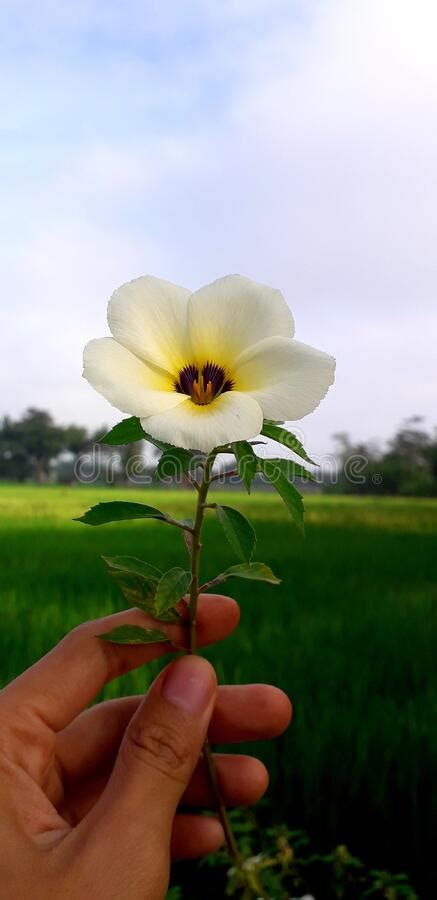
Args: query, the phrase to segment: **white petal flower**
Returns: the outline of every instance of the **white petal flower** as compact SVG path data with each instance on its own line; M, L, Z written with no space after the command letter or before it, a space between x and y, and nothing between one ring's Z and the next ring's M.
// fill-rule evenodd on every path
M114 292L108 305L108 325L115 340L145 361L161 367L172 373L183 367L187 360L186 349L183 338L187 333L186 327L188 302L191 295L189 290L152 276L142 276L124 285Z
M326 394L334 379L334 363L331 356L296 340L282 337L268 337L244 351L235 362L233 371L240 390L247 392L259 402L265 418L280 420L295 420L300 419L314 410Z
M197 357L209 360L214 352L214 361L231 366L237 356L246 348L269 336L280 335L290 338L294 335L294 322L291 312L279 290L268 287L238 275L229 275L217 280L193 293L188 304L188 324L192 348Z
M84 377L112 404L122 411L140 417L144 430L157 438L180 447L205 451L228 442L253 438L261 431L264 417L282 421L299 419L314 410L334 380L335 361L331 356L295 340L293 318L281 292L237 275L222 278L192 294L183 288L150 276L141 277L119 288L111 298L108 309L108 321L113 337L90 341L84 350Z
M90 341L84 349L84 374L88 381L98 391L114 406L124 412L141 417L168 410L184 402L188 398L174 390L173 380L165 371L152 367L126 349L114 339L107 337Z
M172 410L162 408L163 412L140 419L143 429L159 439L179 447L194 448L207 452L217 446L260 434L263 423L263 415L259 404L248 394L233 390L221 394L209 404L201 405L191 401L191 398L184 398L184 402Z

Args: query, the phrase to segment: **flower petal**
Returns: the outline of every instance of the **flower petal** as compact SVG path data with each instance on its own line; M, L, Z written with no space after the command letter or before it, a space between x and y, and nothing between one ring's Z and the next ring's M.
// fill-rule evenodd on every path
M83 377L114 406L124 412L140 417L170 409L184 402L186 396L175 391L171 377L161 371L152 368L110 337L90 341L84 348L84 368Z
M259 434L262 428L263 416L259 404L250 396L232 390L221 395L210 404L198 405L188 399L175 409L142 419L141 423L144 429L154 437L180 447L208 452L215 447L232 441L249 439Z
M187 306L191 291L152 276L142 276L118 288L113 294L108 305L108 323L113 336L118 342L144 360L161 367L175 376L187 362L186 347L186 334Z
M274 335L282 335L291 338L294 333L293 317L280 291L258 283L240 275L229 275L217 280L211 284L201 288L191 295L188 305L188 324L194 360L200 363L210 361L229 367L236 356L246 348L266 337Z
M324 397L334 380L335 364L334 357L296 340L279 337L271 337L261 341L240 355L233 369L236 390L248 392L260 405L263 411L264 417L279 420L297 420L312 412Z

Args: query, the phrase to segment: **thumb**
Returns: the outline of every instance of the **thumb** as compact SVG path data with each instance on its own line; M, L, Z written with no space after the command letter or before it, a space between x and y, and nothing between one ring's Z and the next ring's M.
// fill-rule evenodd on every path
M189 782L201 752L216 699L217 682L213 667L204 659L197 656L185 656L168 666L154 682L126 730L111 777L98 805L103 804L100 812L115 834L118 850L121 844L136 851L147 840L148 846L151 842L157 851L169 853L172 825L178 804Z

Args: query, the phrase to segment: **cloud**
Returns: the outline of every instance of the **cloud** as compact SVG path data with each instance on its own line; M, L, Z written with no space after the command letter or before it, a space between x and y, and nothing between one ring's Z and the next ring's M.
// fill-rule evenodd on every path
M371 0L364 5L341 2L292 4L283 2L169 3L130 3L45 4L37 17L33 3L14 3L4 70L9 80L4 149L8 177L1 214L8 238L1 282L17 316L13 338L9 335L2 357L8 386L3 410L13 412L30 403L47 405L61 418L114 421L116 416L78 379L81 346L87 338L104 333L105 300L116 285L148 270L193 288L226 272L239 271L280 287L294 309L299 338L338 355L338 383L316 415L301 424L313 446L328 447L332 431L348 428L358 436L388 433L401 418L413 412L432 413L436 264L436 109L437 65L432 39L437 13L431 1Z

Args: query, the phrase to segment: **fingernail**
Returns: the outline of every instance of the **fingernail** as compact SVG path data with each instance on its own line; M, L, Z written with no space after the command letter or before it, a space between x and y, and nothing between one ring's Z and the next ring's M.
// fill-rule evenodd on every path
M216 684L214 672L210 664L202 658L197 656L185 656L170 665L164 674L161 692L166 700L194 716L198 716L206 711L214 694Z

